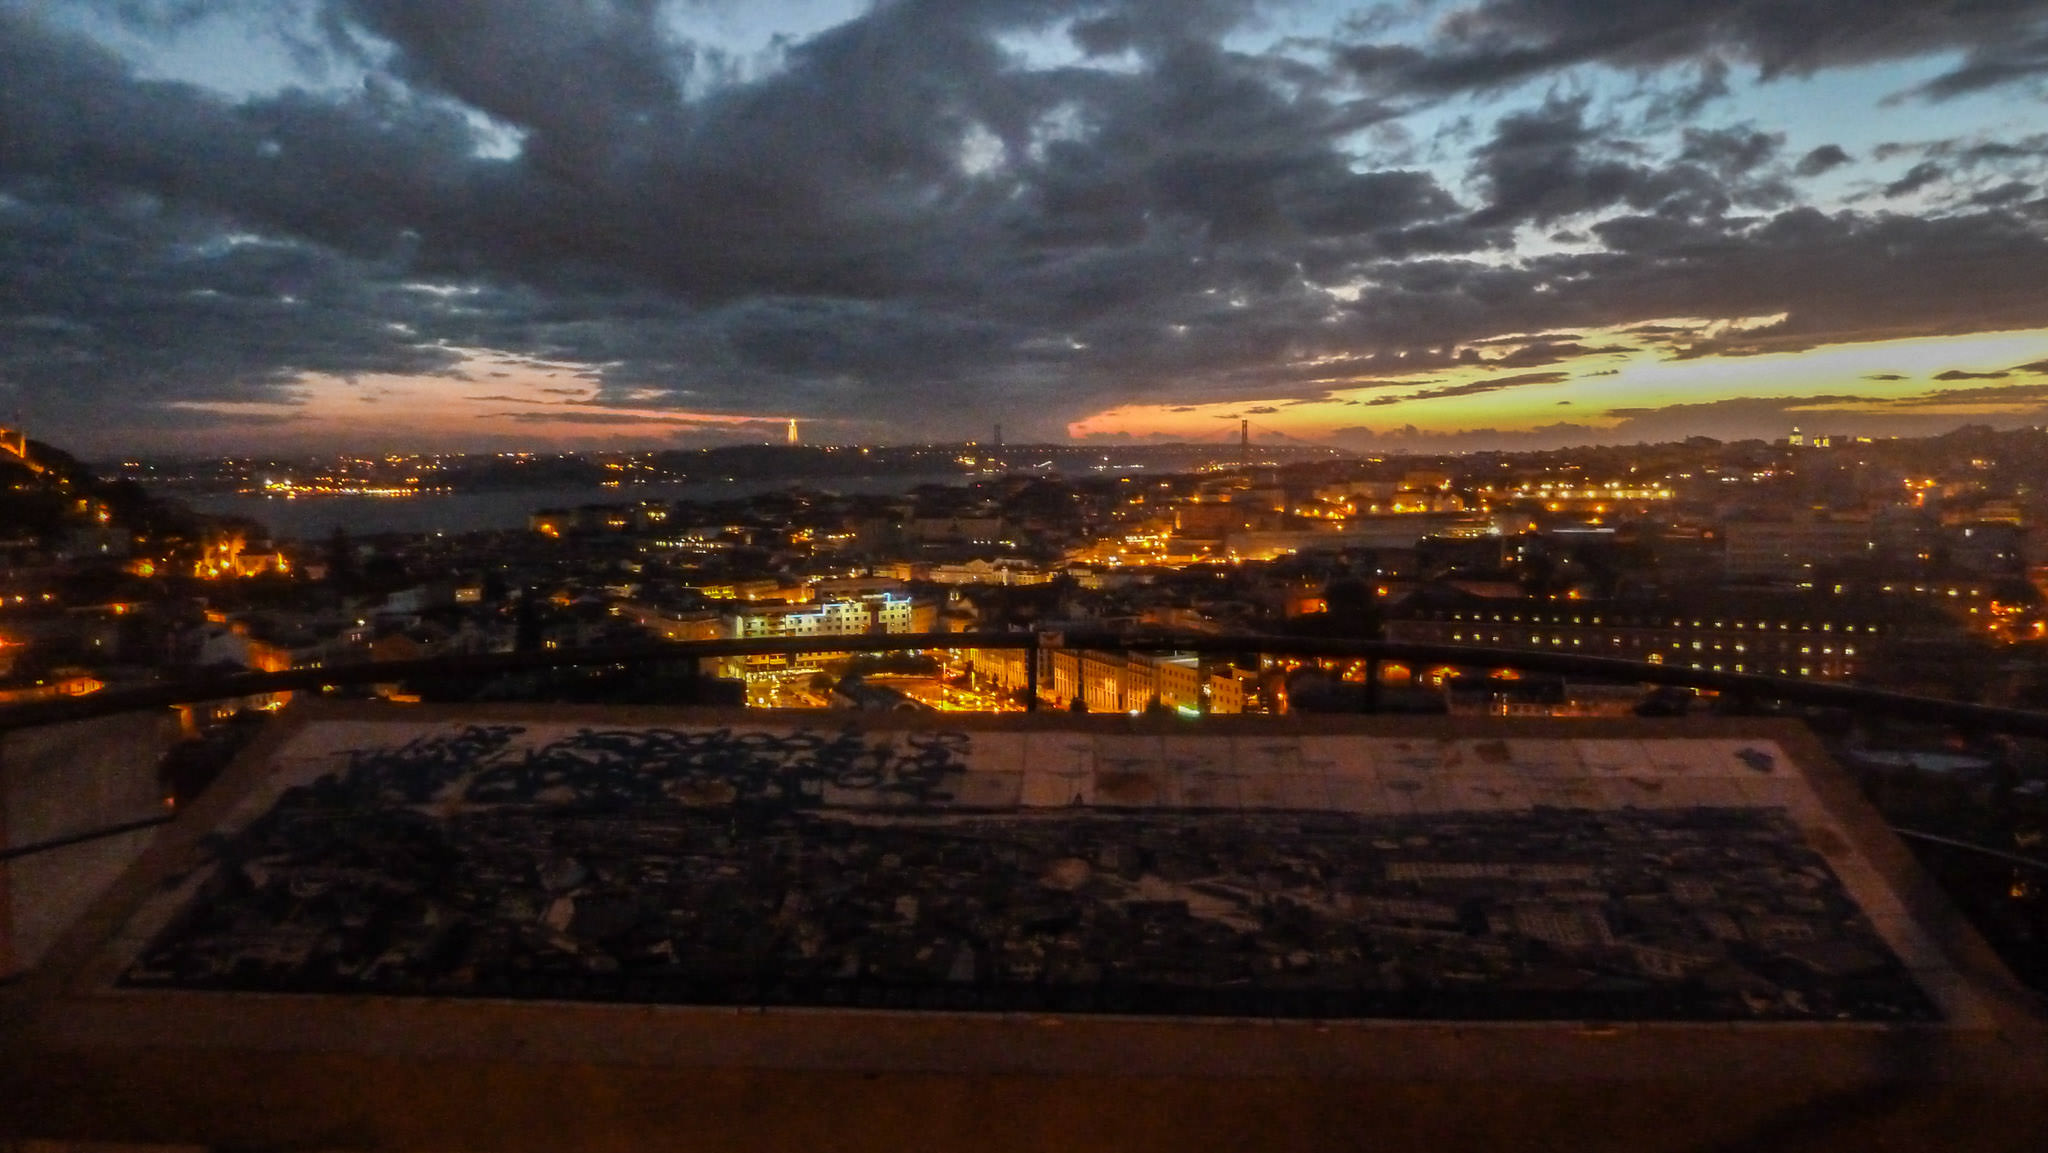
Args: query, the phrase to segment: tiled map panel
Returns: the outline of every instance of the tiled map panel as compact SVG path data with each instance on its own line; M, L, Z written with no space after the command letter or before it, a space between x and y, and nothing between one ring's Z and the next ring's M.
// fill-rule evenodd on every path
M587 999L700 1004L1342 1018L1927 1021L1944 1017L1942 963L1776 744L1713 740L1436 740L1320 735L1224 736L798 728L650 728L313 722L273 758L276 769L213 842L215 858L143 910L126 934L128 987Z

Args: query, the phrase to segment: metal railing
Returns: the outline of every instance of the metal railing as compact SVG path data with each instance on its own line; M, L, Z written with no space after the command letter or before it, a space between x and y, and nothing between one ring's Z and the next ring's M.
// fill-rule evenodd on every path
M24 858L166 824L175 819L175 814L169 811L154 816L78 832L21 845L0 847L0 863Z
M1930 698L1852 685L1561 653L1437 643L1247 634L1002 632L998 633L926 633L656 642L510 653L470 654L207 676L181 682L106 689L88 695L0 707L0 732L146 709L287 692L410 681L428 677L475 678L576 667L631 666L729 657L973 649L1026 650L1030 704L1037 704L1038 652L1051 650L1191 653L1202 657L1271 655L1365 661L1367 693L1377 690L1383 662L1430 668L1501 669L1706 690L1739 699L1831 708L1984 731L2048 738L2048 713Z
M1039 654L1048 651L1176 652L1205 656L1252 657L1267 655L1363 661L1368 702L1376 698L1382 663L1469 669L1506 669L1707 690L1750 701L1773 700L1982 731L2048 737L2048 714L1916 696L1858 686L1558 653L1466 645L1270 635L1067 633L1006 632L886 634L700 641L671 641L510 653L472 654L208 676L181 682L104 690L87 695L0 708L0 732L166 707L297 691L413 681L423 678L483 678L569 668L630 667L676 662L732 657L973 649L1027 652L1026 709L1039 704ZM0 851L1 862L161 824L172 819L169 813ZM1983 853L2046 870L2048 863L1913 830L1896 830L1907 837Z

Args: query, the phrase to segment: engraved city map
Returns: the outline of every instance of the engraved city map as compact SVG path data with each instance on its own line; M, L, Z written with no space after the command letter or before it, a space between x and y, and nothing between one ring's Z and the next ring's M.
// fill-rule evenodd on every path
M313 725L277 756L278 772L209 843L211 862L186 877L122 981L130 987L586 1000L707 1005L1315 1018L1918 1021L1940 1014L1808 834L1819 810L1774 746L1724 741L1477 741L909 730L822 726L580 728L561 725Z

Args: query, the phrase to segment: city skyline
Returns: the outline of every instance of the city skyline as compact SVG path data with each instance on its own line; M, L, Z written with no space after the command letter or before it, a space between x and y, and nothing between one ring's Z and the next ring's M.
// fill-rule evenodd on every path
M2048 424L2048 135L2036 130L2048 66L2048 2L1472 0L1351 5L1305 1L555 2L0 0L0 410L85 453L653 447L783 438L794 421L810 443L970 441L1001 422L1014 440L1211 440L1248 418L1273 433L1369 451L1442 451L1785 434L1920 435L1966 423Z

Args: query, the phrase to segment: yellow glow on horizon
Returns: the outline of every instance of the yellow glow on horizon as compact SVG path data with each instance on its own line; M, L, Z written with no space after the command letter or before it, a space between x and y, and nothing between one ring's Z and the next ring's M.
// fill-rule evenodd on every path
M1579 331L1573 343L1594 349L1624 345L1628 351L1582 354L1556 363L1524 365L1456 365L1433 371L1379 371L1375 377L1330 377L1313 382L1329 391L1316 397L1249 397L1190 405L1162 404L1117 406L1069 425L1076 438L1120 434L1212 440L1235 430L1223 422L1246 418L1266 428L1311 440L1354 429L1448 434L1483 429L1513 433L1570 423L1598 430L1615 428L1634 412L1747 398L1813 403L1787 405L1787 411L1857 415L1906 415L1961 418L2026 414L2048 402L2024 396L2003 401L1985 390L2030 384L2048 387L2048 369L2023 370L2020 366L2048 361L2048 329L1832 344L1801 351L1686 356L1630 332L1654 321ZM1696 333L1727 337L1766 327L1773 317L1719 323L1685 322ZM1538 333L1487 341L1486 353L1493 359L1544 339ZM1312 365L1341 371L1346 360L1323 356ZM1524 383L1486 390L1486 383L1540 375ZM1935 378L1953 370L1984 376L1946 381Z
M365 374L349 379L323 374L304 374L276 401L174 401L169 407L224 416L224 431L247 421L262 421L267 439L362 443L381 439L408 446L492 436L529 441L649 441L669 439L691 429L759 423L780 426L788 415L741 415L649 407L644 403L662 395L658 390L640 390L633 398L642 404L596 404L597 384L587 376L598 366L515 357L482 349L457 349L464 356L451 372L437 375Z

